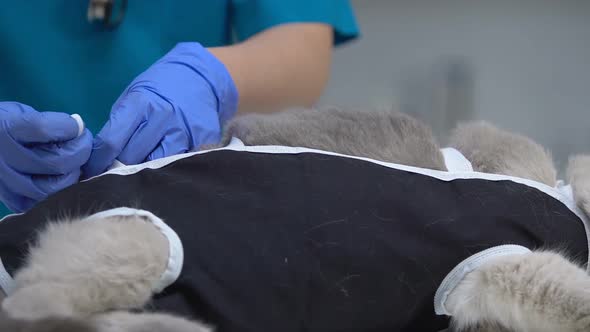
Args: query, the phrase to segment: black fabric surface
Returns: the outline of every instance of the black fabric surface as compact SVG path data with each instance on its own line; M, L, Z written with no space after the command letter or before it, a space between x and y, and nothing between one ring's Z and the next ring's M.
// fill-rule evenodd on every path
M226 151L216 151L183 159L157 170L146 169L132 176L106 175L71 187L49 198L24 215L10 218L0 223L0 256L11 273L21 264L26 244L33 239L35 230L47 220L65 215L85 215L120 206L128 206L148 210L159 216L179 234L185 249L185 263L180 279L154 300L152 308L203 319L216 325L219 331L322 331L437 331L447 326L447 318L434 315L433 300L435 291L446 274L463 259L482 250L500 244L518 244L533 249L541 247L559 248L584 262L589 254L582 221L563 204L539 190L509 181L491 181L478 179L443 181L424 175L388 168L363 161L314 153L290 154L272 154Z

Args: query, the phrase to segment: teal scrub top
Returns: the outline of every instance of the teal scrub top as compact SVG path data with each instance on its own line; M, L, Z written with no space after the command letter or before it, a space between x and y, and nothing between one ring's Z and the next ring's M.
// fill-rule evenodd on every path
M245 39L265 29L282 23L299 22L319 22L329 24L334 28L335 43L339 44L354 38L359 34L350 3L342 0L129 0L123 20L119 26L110 29L101 23L89 23L87 19L88 0L52 0L0 1L0 101L15 101L29 105L40 111L54 111L80 114L91 131L96 134L106 121L112 104L132 80L173 47L176 43L184 41L197 41L207 47L227 45ZM0 204L0 216L7 214L8 210ZM116 7L123 0L115 0Z

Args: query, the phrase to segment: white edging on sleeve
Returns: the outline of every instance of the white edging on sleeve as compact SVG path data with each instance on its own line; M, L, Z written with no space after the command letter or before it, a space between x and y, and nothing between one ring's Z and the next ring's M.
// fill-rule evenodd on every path
M2 260L0 257L0 287L3 292L8 296L11 294L14 289L14 280L6 270L2 262Z
M445 307L445 303L448 297L452 292L465 277L468 274L492 259L509 255L524 254L532 252L528 248L517 245L499 245L485 250L471 256L461 262L444 278L441 284L435 293L434 302L435 313L438 315L444 315L451 316L451 313L448 312Z

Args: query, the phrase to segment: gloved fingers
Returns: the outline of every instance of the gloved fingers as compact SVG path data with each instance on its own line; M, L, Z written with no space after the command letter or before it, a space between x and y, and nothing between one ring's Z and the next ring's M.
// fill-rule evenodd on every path
M189 134L184 130L180 130L180 128L173 132L167 133L163 140L158 145L147 158L147 160L153 160L187 152L196 151L203 145L216 144L220 142L221 128L215 114L204 112L199 114L199 119L203 123L183 123L183 128L190 128L191 132Z
M34 146L30 149L43 163L55 166L52 168L56 171L52 173L44 172L29 172L27 173L42 175L62 175L73 171L74 170L79 170L81 166L85 164L88 160L92 151L93 139L92 135L88 129L85 129L79 137L69 141L52 145L47 144Z
M215 113L206 111L197 113L198 117L198 120L191 123L185 123L185 127L190 128L190 146L189 151L197 151L201 146L220 143L221 137L221 129L219 121Z
M61 143L55 143L37 144L33 145L28 148L24 146L16 144L9 144L6 148L8 153L5 158L5 162L14 169L25 174L48 175L59 175L68 173L75 169L79 169L84 164L88 161L92 148L92 135L89 130L85 129L82 135L74 139Z
M129 93L128 95L119 98L115 104L110 114L110 119L96 136L93 143L93 148L89 160L83 167L84 177L91 177L103 173L114 161L118 157L142 122L148 121L149 118L148 113L152 108L150 105L150 101L145 98L142 93Z
M32 143L47 143L68 141L75 138L78 134L78 123L69 114L54 112L38 112L26 105L18 104L12 107L14 108L7 120L9 121L6 128L10 136L14 138L17 142L25 144Z
M18 195L12 192L5 186L0 182L0 199L7 208L13 212L18 213L24 212L36 204L37 201L24 196Z
M25 202L31 201L36 202L46 198L46 193L35 186L29 175L20 173L8 166L7 164L0 162L0 173L2 177L0 181L0 188L2 200L12 211L21 212L30 204Z
M164 99L155 99L149 105L150 109L148 119L139 126L130 139L117 158L121 162L127 165L131 165L141 163L145 161L150 153L154 150L166 135L170 134L177 138L175 132L183 130L176 126L176 119L174 116L174 110L170 104ZM176 144L181 144L181 141Z
M158 115L159 116L154 116L140 126L131 138L128 143L117 158L121 162L126 165L130 165L142 163L147 159L149 154L155 149L165 136L167 130L177 131L182 129L178 128L167 127L174 124L165 123L166 119Z
M183 42L178 44L158 62L158 67L165 65L176 64L181 64L188 68L193 75L182 76L183 78L191 81L180 86L185 86L192 87L196 86L195 80L197 76L202 77L215 97L210 109L215 109L220 122L224 123L236 114L239 100L239 94L234 81L226 67L221 61L199 43L193 42ZM179 80L177 77L175 83Z
M34 185L34 191L44 192L44 194L39 195L35 194L36 198L35 199L22 195L14 193L0 182L0 197L2 201L10 210L18 213L26 211L32 207L38 202L46 198L47 196L57 192L78 182L81 173L80 168L70 173L63 175L51 176L47 175L33 176L31 179L33 186L29 186L31 189Z
M32 181L38 189L44 192L48 195L50 195L62 190L74 184L78 183L81 173L80 167L67 174L53 176L45 175L36 175L31 177Z
M187 134L184 130L178 128L173 131L165 136L157 146L149 155L146 160L148 161L188 152L190 151L190 143Z
M19 195L14 194L13 192L9 190L7 186L0 182L0 199L2 202L7 208L13 212L20 212L19 206L21 206L21 196Z

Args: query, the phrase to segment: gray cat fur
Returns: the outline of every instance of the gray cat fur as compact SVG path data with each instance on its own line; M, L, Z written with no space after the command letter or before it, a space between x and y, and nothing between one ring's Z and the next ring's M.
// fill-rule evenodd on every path
M245 145L276 145L304 147L369 158L394 163L439 170L446 170L444 160L430 128L421 122L405 114L392 111L378 111L364 112L345 110L332 107L317 109L293 109L283 112L271 114L250 114L234 118L225 126L221 145L227 145L233 135L243 141Z
M475 171L507 175L535 180L553 187L556 183L556 172L551 155L548 151L532 140L522 135L507 132L499 129L485 122L471 122L458 125L450 137L450 146L460 151L472 164Z

